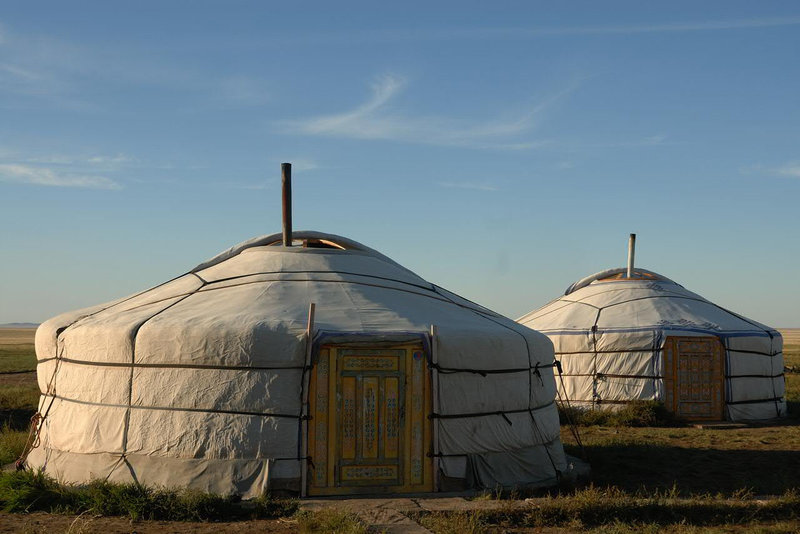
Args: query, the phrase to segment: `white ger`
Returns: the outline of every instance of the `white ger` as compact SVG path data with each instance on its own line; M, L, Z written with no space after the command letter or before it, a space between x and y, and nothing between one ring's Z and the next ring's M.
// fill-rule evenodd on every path
M561 389L574 405L587 408L614 408L636 399L663 401L668 409L689 420L754 420L775 418L786 414L783 368L782 337L776 330L718 306L660 274L632 266L635 235L631 233L628 267L606 270L587 277L569 286L564 295L518 319L521 323L545 334L553 341L556 357L561 363L563 372Z
M549 485L572 473L561 444L553 371L553 348L547 337L430 283L375 250L346 238L315 232L293 232L284 215L284 233L256 238L238 245L170 281L131 297L54 317L39 328L36 337L41 402L40 441L27 457L27 464L71 483L95 479L179 486L250 497L280 488L310 495L436 491L467 487Z

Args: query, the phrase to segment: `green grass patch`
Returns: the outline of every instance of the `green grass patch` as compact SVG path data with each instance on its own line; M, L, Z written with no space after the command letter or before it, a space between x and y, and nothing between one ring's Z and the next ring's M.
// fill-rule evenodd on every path
M761 523L796 521L800 518L800 495L790 492L769 501L758 501L751 498L723 499L718 496L707 496L680 498L675 491L660 492L649 495L641 493L632 494L614 489L600 489L592 487L568 495L543 498L522 506L512 503L496 509L467 512L420 512L416 518L424 526L437 533L484 532L497 529L504 530L524 528L567 527L575 530L602 527L605 532L624 532L643 527L653 528L665 526L698 527L740 525L751 525Z
M583 426L592 426L596 425L624 427L653 427L680 426L684 424L660 402L636 400L626 404L618 409L585 409L573 407L559 406L559 414L561 425L572 424Z
M317 511L301 511L296 515L300 533L331 534L365 534L370 531L367 526L354 513L331 508L328 508Z
M15 430L6 425L0 431L0 467L9 464L17 460L22 453L28 438L29 432L26 430Z
M266 496L244 502L235 496L221 496L193 490L183 489L154 488L135 484L118 484L102 481L95 481L85 485L62 485L43 473L26 470L22 471L0 473L0 509L9 512L25 512L42 511L52 513L122 516L135 520L208 521L243 519L266 519L291 516L298 510L297 502L293 500L276 499Z
M0 346L0 373L6 372L23 371L34 371L36 368L37 361L33 345L26 344L22 345L4 345Z
M28 428L31 418L37 411L40 394L38 386L34 385L16 385L12 386L4 386L0 387L0 424L3 428L2 433L7 429L16 430L24 430Z
M785 396L787 404L787 410L790 417L796 418L800 418L800 374L792 373L787 373L785 376Z
M37 385L30 385L18 386L6 386L0 387L0 414L2 411L25 410L30 411L34 414L37 409L40 395L39 389Z

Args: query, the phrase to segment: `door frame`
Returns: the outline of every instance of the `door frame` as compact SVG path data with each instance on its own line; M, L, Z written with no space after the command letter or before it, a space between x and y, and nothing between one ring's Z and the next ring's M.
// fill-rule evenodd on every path
M322 343L314 347L308 390L307 457L306 494L310 496L389 493L416 493L433 491L433 426L430 417L432 402L432 380L428 354L424 342L387 343L377 340L371 343L362 338L356 343L340 342ZM405 384L399 387L398 396L404 399L401 411L405 413L404 419L400 421L399 462L401 485L386 486L377 481L375 485L361 484L342 485L341 474L336 468L342 453L341 426L342 375L339 367L343 352L354 349L374 350L376 356L382 352L404 350ZM414 483L414 476L418 482L420 470L411 475L412 462L421 462L416 468L421 470L421 483ZM383 405L379 409L379 421L382 421ZM416 395L412 390L412 386L417 388ZM419 435L412 435L415 428Z
M668 410L679 416L679 394L680 381L678 369L679 361L679 347L681 342L711 341L716 347L718 358L713 362L712 377L717 378L711 382L712 393L712 407L714 414L707 416L683 416L689 421L721 421L726 419L725 409L726 403L726 350L721 338L715 335L693 336L674 335L665 337L664 345L663 372L662 372L664 387L664 404ZM716 400L720 404L715 408L713 404Z

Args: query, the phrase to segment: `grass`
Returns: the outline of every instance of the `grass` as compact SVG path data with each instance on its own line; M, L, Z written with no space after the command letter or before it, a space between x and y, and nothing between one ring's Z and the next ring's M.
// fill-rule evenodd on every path
M436 534L482 534L488 531L489 525L485 514L481 511L459 511L455 512L436 512L425 514L415 515L414 519L427 529Z
M0 345L0 373L27 371L34 371L36 368L36 357L33 345L27 344L21 344L19 345Z
M585 452L592 469L591 478L595 484L633 492L642 489L650 491L671 489L676 485L683 495L712 492L733 495L744 490L751 490L759 494L779 494L800 486L796 473L800 472L800 426L794 425L718 429L678 428L639 428L585 427L580 430ZM581 453L568 431L564 427L562 437L567 453L577 456Z
M34 385L9 385L4 386L0 386L0 425L3 425L3 434L6 430L17 431L27 429L31 418L36 412L38 405L40 393L38 386Z
M9 464L17 460L22 453L26 443L29 434L27 430L14 430L5 425L0 432L0 467Z
M800 344L788 344L784 346L783 350L784 356L784 365L797 369L795 372L800 372Z
M796 419L800 418L800 374L796 373L785 373L785 384L786 390L785 395L787 403L787 410L790 417Z
M420 512L415 517L422 525L438 534L451 533L480 533L490 531L526 528L565 527L576 530L583 530L601 527L603 532L629 532L645 530L659 531L663 527L712 527L742 525L770 524L779 521L792 523L795 530L800 516L800 495L792 491L770 501L760 501L749 498L726 499L710 495L681 498L675 490L650 494L625 492L617 489L602 489L591 487L571 494L545 498L522 505L512 503L495 509L466 512Z
M300 511L296 516L299 528L301 533L330 534L365 534L370 531L367 526L360 520L356 514L332 508L328 508L317 511Z
M679 426L684 424L667 410L662 403L654 401L643 401L637 400L626 404L617 410L591 410L572 407L559 407L559 417L562 425L571 423L581 426L592 426L596 425L626 427L646 427L669 426Z
M0 473L0 509L7 512L25 512L42 511L52 513L122 516L135 520L206 521L240 519L265 519L292 516L299 507L295 500L273 499L267 495L244 503L236 496L221 496L193 490L149 487L135 484L118 484L102 481L95 481L85 485L63 485L41 472L27 470Z

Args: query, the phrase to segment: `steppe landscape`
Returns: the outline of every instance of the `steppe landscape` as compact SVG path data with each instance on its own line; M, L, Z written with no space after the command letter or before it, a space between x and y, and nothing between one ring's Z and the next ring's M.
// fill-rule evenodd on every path
M182 521L167 521L176 517L176 511L148 509L147 500L158 497L138 495L139 507L132 503L104 516L93 511L43 506L31 498L28 512L0 514L0 532L182 532L211 533L228 527L239 532L363 532L384 530L393 525L397 532L422 532L420 524L432 532L571 532L576 530L594 532L796 532L800 527L800 501L798 477L800 470L800 329L783 329L788 418L767 424L687 425L656 421L648 427L633 414L627 420L589 421L577 427L592 473L590 481L578 488L562 489L559 494L485 494L432 499L322 500L300 501L276 498L272 503L239 515L237 521L225 523L226 507L212 501L196 509L180 512ZM1 328L0 333L0 461L4 466L16 460L26 442L30 417L35 413L39 394L35 373L34 328ZM14 486L7 472L0 481L0 504L7 510L18 504L11 496ZM563 425L562 437L570 455L584 456L569 426ZM389 519L379 517L384 508L390 510Z

